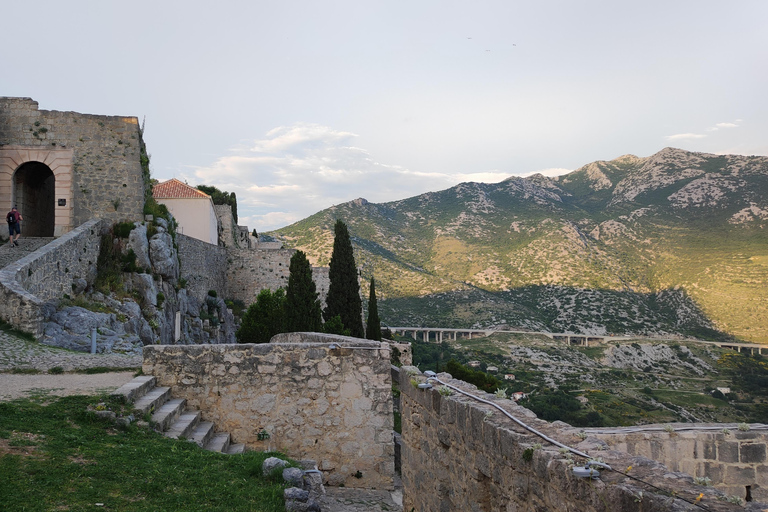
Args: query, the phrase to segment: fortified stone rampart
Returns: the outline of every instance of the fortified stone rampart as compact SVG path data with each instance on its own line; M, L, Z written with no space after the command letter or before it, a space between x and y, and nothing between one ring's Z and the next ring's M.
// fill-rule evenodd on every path
M176 239L180 261L180 276L187 281L186 286L188 294L202 300L207 296L209 290L215 290L218 296L224 298L230 298L227 283L227 276L228 254L225 248L213 245L191 237L176 233Z
M143 373L156 376L160 385L171 387L175 398L186 398L189 407L200 409L204 417L232 435L235 441L257 450L280 450L294 458L316 460L327 484L390 490L393 486L394 460L392 400L389 345L359 339L313 333L291 333L275 336L269 344L173 346L147 346L144 350Z
M219 237L219 244L225 247L231 248L235 247L234 230L236 226L234 220L231 207L230 205L214 205L214 211L219 221L220 226Z
M101 244L100 230L103 223L98 219L93 219L48 244L39 250L15 262L0 270L0 317L15 327L38 336L42 334L43 313L42 309L45 301L61 298L65 294L72 293L74 279L85 279L90 285L95 280L97 260Z
M647 425L635 428L645 430L641 432L590 434L604 441L613 449L653 459L666 465L670 470L683 472L696 477L711 479L712 485L730 495L745 497L747 488L755 500L768 501L768 465L766 461L766 445L768 441L768 432L764 430L740 431L735 424L726 430L720 424L715 431L707 431L702 428L712 428L711 424L689 424Z
M144 182L142 170L142 158L146 158L137 117L106 116L43 110L38 110L38 103L28 98L14 98L0 97L0 208L7 212L14 203L18 205L24 218L22 228L28 236L59 236L93 218L100 218L111 221L139 221L142 217L144 198Z
M434 381L431 390L416 387L427 380L416 367L404 367L396 372L401 392L403 509L423 511L500 511L531 512L551 511L616 512L682 511L699 510L698 503L710 511L743 510L740 506L728 502L726 496L714 488L694 485L691 476L673 472L658 462L617 451L606 450L605 443L593 438L582 440L577 436L561 422L550 423L537 419L533 413L511 401L487 394L464 382L451 379L449 374L438 374L440 380L490 402L494 402L523 422L544 434L606 463L619 471L600 469L599 479L579 478L573 472L574 465L583 466L585 459L576 455L570 457L555 446L526 430L493 407L445 387ZM763 505L750 510L763 510Z

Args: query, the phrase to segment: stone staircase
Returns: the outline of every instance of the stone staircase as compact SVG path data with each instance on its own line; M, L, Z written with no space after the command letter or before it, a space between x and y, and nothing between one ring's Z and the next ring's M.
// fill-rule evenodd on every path
M201 420L201 411L194 411L186 410L186 399L175 399L171 397L171 390L167 387L156 387L156 378L152 376L138 376L112 393L112 397L118 397L128 403L133 403L133 413L139 417L144 417L147 413L151 413L151 423L155 429L161 432L167 437L177 439L185 439L193 441L206 450L231 454L239 454L245 452L245 446L241 444L231 444L230 433L216 433L212 422Z

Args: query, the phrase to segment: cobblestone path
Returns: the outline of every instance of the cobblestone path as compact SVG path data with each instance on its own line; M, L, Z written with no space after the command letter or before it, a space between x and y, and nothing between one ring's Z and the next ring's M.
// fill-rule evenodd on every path
M17 246L7 243L1 246L0 247L0 268L4 268L8 265L46 245L50 242L54 240L54 238L26 238L22 236L18 241L19 245Z
M66 372L98 367L138 369L142 364L142 356L138 355L110 354L92 354L72 351L55 347L48 346L26 340L9 333L0 331L0 372L7 372L13 370L36 370L42 372L48 372L51 368L60 367Z

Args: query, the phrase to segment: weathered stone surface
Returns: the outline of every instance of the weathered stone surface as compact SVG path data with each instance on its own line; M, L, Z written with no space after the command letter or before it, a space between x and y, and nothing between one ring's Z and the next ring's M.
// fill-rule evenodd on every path
M611 450L604 440L592 435L576 447L637 478L665 490L664 494L653 493L653 488L643 487L617 473L601 469L600 479L590 481L577 478L571 470L572 464L558 449L501 414L486 415L489 406L458 393L443 397L437 389L417 389L409 381L423 382L427 378L402 369L397 372L400 384L403 427L402 450L403 510L448 511L538 512L561 510L578 510L588 512L615 512L678 511L689 510L690 505L682 500L669 500L669 492L693 502L704 489L703 501L709 511L741 510L739 506L717 499L726 497L719 491L694 485L690 475L671 471L656 461ZM474 386L440 376L439 378L487 401L492 401L543 434L566 444L572 444L578 431L563 423L550 423L525 415L524 409L477 390ZM621 436L623 445L652 452L655 443L657 452L672 457L694 455L693 436L675 436L672 443L657 443L655 435L636 434ZM757 478L753 468L739 467L729 471L727 478L736 481L746 477ZM667 442L670 436L659 427ZM578 466L584 460L574 456ZM438 396L440 400L439 408L434 405ZM714 460L701 464L717 464ZM454 402L453 408L444 402ZM702 467L702 472L713 469Z
M393 486L392 412L389 345L351 338L299 333L308 340L322 339L325 343L304 342L259 344L174 346L147 346L144 350L144 372L156 376L160 385L173 387L175 398L186 398L190 407L199 407L218 428L230 432L235 440L255 450L280 449L293 458L318 460L325 479L329 484L386 489ZM324 377L319 376L320 367L333 370ZM330 342L340 345L340 349L330 349Z
M177 279L179 275L178 260L173 249L173 240L170 234L166 232L157 232L149 241L149 251L150 259L154 271L167 279ZM165 219L156 219L160 221Z
M285 468L283 471L282 476L285 482L289 485L296 487L303 487L304 483L303 478L304 474L302 470L298 468Z
M269 457L263 462L262 467L262 471L264 476L268 476L277 468L284 468L289 464L285 460L275 457Z
M136 263L138 267L145 269L149 269L152 267L149 255L149 243L147 237L147 231L146 226L142 223L137 222L134 229L130 233L128 241L128 248L133 250L136 256Z

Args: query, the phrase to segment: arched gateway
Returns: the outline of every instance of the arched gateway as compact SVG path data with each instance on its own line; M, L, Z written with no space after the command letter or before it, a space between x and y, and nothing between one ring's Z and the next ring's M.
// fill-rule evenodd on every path
M22 228L23 236L40 237L60 236L72 229L72 151L67 149L45 150L6 146L0 150L0 215L4 214L16 205L23 217Z

